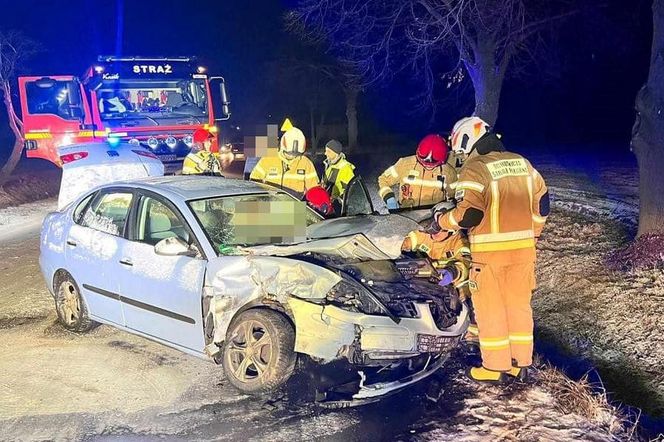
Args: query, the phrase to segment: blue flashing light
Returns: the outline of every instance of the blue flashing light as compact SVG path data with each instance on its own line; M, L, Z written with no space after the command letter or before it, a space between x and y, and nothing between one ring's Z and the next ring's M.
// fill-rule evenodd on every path
M112 147L116 147L120 144L121 140L120 138L113 137L109 137L108 140L109 145Z

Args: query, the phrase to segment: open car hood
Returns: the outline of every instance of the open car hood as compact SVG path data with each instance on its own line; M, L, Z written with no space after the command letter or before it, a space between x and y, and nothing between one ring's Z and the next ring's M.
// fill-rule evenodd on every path
M244 249L258 255L287 256L310 252L337 256L348 259L371 260L397 259L401 253L401 245L405 236L412 230L418 229L419 225L414 221L403 216L395 214L389 215L373 215L342 218L323 221L310 226L307 233L309 240L293 245L272 245L248 247Z

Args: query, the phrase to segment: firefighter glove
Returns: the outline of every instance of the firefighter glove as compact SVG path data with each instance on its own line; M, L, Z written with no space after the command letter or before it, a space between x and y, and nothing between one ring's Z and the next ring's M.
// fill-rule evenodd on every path
M395 197L393 196L385 200L385 202L388 210L397 210L399 207Z
M441 278L438 284L441 286L446 286L452 284L454 281L454 272L449 269L441 269L440 271L439 269L440 278Z

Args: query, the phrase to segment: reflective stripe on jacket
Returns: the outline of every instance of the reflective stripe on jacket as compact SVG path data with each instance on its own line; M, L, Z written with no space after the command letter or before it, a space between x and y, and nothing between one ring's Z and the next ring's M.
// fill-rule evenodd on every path
M455 169L447 163L430 170L425 169L417 160L415 155L401 158L392 166L387 169L378 177L379 194L384 201L394 196L393 186L399 185L397 201L401 207L410 207L431 206L452 197L450 184L456 181L457 175Z
M455 186L456 208L438 219L440 225L443 229L456 230L462 228L468 228L473 261L482 262L489 256L499 252L502 262L535 262L535 241L542 229L548 213L540 214L540 199L548 192L543 179L527 160L518 154L502 151L493 151L483 155L470 156L461 170L459 180ZM480 222L475 225L475 219L481 218Z
M296 192L303 194L309 189L318 186L319 182L318 175L312 162L307 157L300 155L289 162L285 162L279 157L262 157L251 172L250 177L251 180L263 182L284 188L288 188Z
M190 152L185 158L183 164L182 175L213 173L217 174L221 172L221 167L218 153L212 153L206 150L201 150L196 152Z
M344 154L340 153L341 158L336 163L330 164L327 160L325 161L324 186L330 193L331 198L341 199L348 183L353 179L355 166L346 159Z

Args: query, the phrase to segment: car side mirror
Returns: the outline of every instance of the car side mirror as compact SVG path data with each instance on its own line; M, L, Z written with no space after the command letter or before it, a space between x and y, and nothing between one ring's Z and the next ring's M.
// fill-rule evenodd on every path
M154 247L155 253L162 256L182 256L195 257L199 255L199 253L195 246L190 245L180 238L175 236L160 240Z

